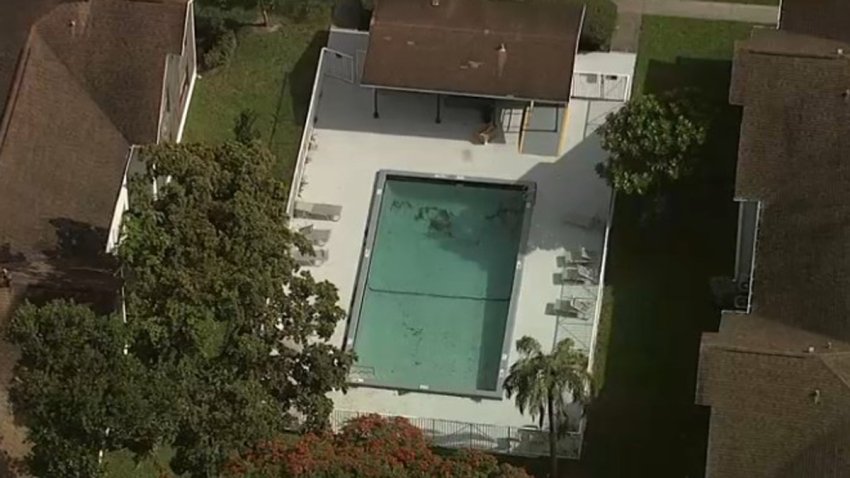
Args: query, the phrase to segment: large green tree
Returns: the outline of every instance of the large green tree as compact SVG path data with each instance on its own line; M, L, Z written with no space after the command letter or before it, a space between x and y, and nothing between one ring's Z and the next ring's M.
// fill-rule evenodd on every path
M219 468L231 454L292 427L324 428L333 405L326 392L344 387L352 356L326 343L345 312L337 306L338 295L332 283L316 281L291 258L292 247L310 250L306 239L288 230L285 212L286 186L273 173L274 157L255 142L249 145L165 145L142 149L143 171L131 179L131 208L125 215L123 236L118 252L123 276L126 317L103 316L70 302L54 302L41 307L25 306L14 316L7 336L22 349L22 358L17 368L13 396L16 412L26 420L34 448L29 464L39 476L98 476L97 452L127 448L142 457L161 445L171 446L177 451L171 466L177 472L199 477L219 476Z
M630 194L646 194L691 172L696 161L699 150L706 140L707 128L705 116L685 94L672 94L659 97L649 94L634 98L622 108L608 116L605 123L597 130L602 139L602 146L609 154L607 161L598 165L597 171L614 189Z
M327 282L318 282L291 259L291 247L310 248L304 239L288 230L285 212L286 186L274 175L274 157L259 145L230 143L218 146L194 145L165 145L145 149L146 173L132 179L130 211L125 215L125 235L118 252L127 277L126 300L128 319L135 331L131 351L152 367L164 365L180 370L188 408L183 414L176 440L175 470L211 475L233 449L275 434L302 418L308 428L323 428L333 405L325 393L343 387L352 356L326 343L345 311L338 307L336 287Z
M575 349L571 339L561 340L549 354L545 353L540 345L534 338L526 336L518 340L516 344L520 357L511 367L503 385L509 398L515 397L516 404L522 414L527 412L537 418L541 427L548 421L550 464L550 476L558 477L557 443L559 436L559 424L568 422L567 409L569 404L576 402L583 405L589 401L592 391L592 380L587 370L588 360L584 353Z
M124 347L130 337L129 331L118 316L98 316L89 307L65 301L57 301L38 307L28 303L20 308L6 330L6 336L11 342L20 346L21 356L15 367L15 378L11 384L10 397L15 413L25 420L33 448L27 460L30 470L37 476L88 477L99 476L98 451L122 448L146 449L145 441L170 434L174 424L167 413L159 412L163 406L167 412L174 398L173 389L149 372L134 356L124 353Z

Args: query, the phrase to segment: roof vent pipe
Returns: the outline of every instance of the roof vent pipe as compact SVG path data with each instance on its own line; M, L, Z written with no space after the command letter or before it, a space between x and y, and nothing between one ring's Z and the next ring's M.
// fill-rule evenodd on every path
M501 43L499 47L497 55L498 55L497 61L498 73L498 77L502 77L505 66L507 59L507 51L505 43Z
M436 7L440 6L440 0L430 0L430 3L432 7Z

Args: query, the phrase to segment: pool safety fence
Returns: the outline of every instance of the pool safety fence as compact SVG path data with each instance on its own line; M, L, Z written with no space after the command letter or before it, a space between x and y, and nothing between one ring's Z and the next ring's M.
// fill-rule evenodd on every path
M533 457L548 456L548 432L533 426L523 427L485 424L447 420L404 416L408 421L422 431L432 446L448 448L467 449L476 449L488 452L508 455ZM576 459L580 457L583 435L579 432L567 432L557 443L557 453L560 458ZM334 410L330 418L333 429L338 431L348 420L373 413L344 410ZM391 417L394 415L376 414L382 416Z

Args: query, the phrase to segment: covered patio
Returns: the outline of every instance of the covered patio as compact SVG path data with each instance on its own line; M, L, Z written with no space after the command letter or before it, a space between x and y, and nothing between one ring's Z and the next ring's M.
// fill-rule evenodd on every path
M575 57L584 13L583 6L542 5L534 9L515 3L474 0L384 0L379 2L372 18L367 49L357 53L358 82L372 90L372 118L380 118L385 97L398 92L428 96L433 105L432 113L435 123L442 123L445 108L466 109L479 117L469 134L469 139L476 144L495 142L513 146L521 153L556 156L563 151L566 131L566 107L570 97Z

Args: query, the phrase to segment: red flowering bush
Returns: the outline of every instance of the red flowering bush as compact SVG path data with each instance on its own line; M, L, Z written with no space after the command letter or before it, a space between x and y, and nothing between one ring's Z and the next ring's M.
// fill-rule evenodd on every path
M523 470L505 464L499 465L495 458L482 452L466 450L450 457L442 457L433 453L421 431L402 418L385 419L375 414L350 420L337 434L306 434L293 443L280 440L259 444L251 450L231 460L226 469L226 476L248 478L479 478L530 478Z

